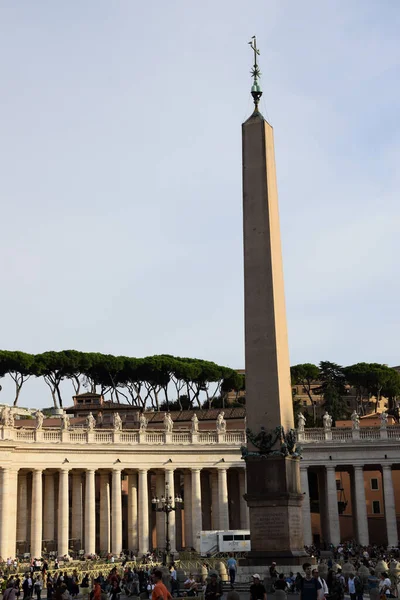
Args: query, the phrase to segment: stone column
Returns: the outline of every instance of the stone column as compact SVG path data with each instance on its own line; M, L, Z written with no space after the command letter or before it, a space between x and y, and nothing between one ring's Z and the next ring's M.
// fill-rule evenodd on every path
M16 544L17 522L17 501L18 479L18 469L11 469L10 474L10 484L11 504L9 518L9 552L8 556L14 558L16 555Z
M74 472L71 479L72 489L72 501L71 524L71 537L76 540L80 539L80 548L88 551L86 547L86 538L84 543L83 537L82 533L83 533L82 523L83 519L83 508L82 501L83 497L82 488L82 475L78 472Z
M182 507L182 503L176 515L175 532L176 538L176 548L178 551L183 549L182 520L183 515L182 511L183 505ZM175 482L174 482L176 493L180 496L182 495L181 484L181 476L179 471L175 471L174 476Z
M121 469L113 469L112 474L112 514L111 543L111 551L118 556L122 550L122 503L121 480Z
M156 518L156 544L158 549L165 550L165 513L161 512L157 512L155 516ZM156 474L156 495L160 500L162 496L165 496L165 476L164 471L158 471Z
M229 530L229 517L228 498L227 475L227 468L218 468L218 495L219 517L219 525L221 530Z
M32 488L31 511L31 558L40 558L42 553L42 512L43 508L42 495L42 469L34 469L32 472Z
M68 554L69 546L69 472L67 468L62 468L59 472L59 484L58 507L58 555L63 556Z
M331 465L326 466L326 488L327 498L328 520L329 542L336 546L338 546L340 542L340 528L338 508L337 489L336 485L335 466Z
M192 522L192 491L191 474L190 470L184 471L184 546L187 550L193 547Z
M138 549L138 501L137 497L138 489L138 477L136 472L128 475L128 511L127 509L128 517L128 549L132 550L136 553Z
M139 554L140 556L149 551L149 517L148 494L148 484L147 479L148 473L147 469L140 469L139 472Z
M354 484L355 506L357 538L357 540L360 545L365 546L369 546L369 539L368 522L366 504L366 499L364 481L364 472L362 466L354 466Z
M169 516L169 535L171 548L171 552L176 554L176 515L175 511L172 511ZM165 480L166 486L168 483L169 490L169 494L172 498L173 502L175 506L175 496L174 473L174 469L168 467L165 471Z
M386 464L382 466L384 493L385 512L387 535L388 547L397 547L398 539L396 513L395 501L393 488L392 471L391 465Z
M202 469L196 468L191 470L192 476L192 540L194 549L199 552L200 550L199 534L202 529L202 515L201 492L201 480L200 476L201 470Z
M217 473L214 469L210 474L210 480L211 502L211 526L212 530L219 530L219 519L218 504L219 500L218 491L218 477Z
M101 473L100 478L100 551L106 553L110 553L110 494L109 473Z
M0 498L1 514L0 543L0 555L5 561L9 554L9 544L8 546L9 538L9 514L11 505L10 488L10 468L6 467L2 469L1 475Z
M304 498L302 506L303 516L304 543L307 547L313 544L312 532L311 519L310 500L309 491L308 468L304 467L300 467L301 484L301 488L304 495Z
M55 540L55 484L54 473L46 471L44 473L44 517L43 538L46 542Z
M17 521L17 542L27 542L28 534L28 526L27 528L28 520L28 505L27 482L27 476L25 473L19 475L18 488L18 493L17 512L18 516Z
M95 469L86 469L85 492L85 543L84 548L86 554L95 554L96 539L95 522L96 509L95 502Z
M238 473L239 481L240 510L240 526L243 531L249 529L249 510L246 501L244 500L244 496L246 493L246 473L245 469L240 469Z

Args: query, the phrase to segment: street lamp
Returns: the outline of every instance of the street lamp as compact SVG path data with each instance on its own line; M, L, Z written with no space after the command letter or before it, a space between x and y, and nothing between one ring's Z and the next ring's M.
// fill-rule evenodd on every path
M166 483L165 488L165 497L163 494L160 499L157 496L153 497L152 502L153 511L165 513L166 517L166 529L165 562L167 564L169 564L171 559L170 552L171 554L171 547L169 533L169 516L172 511L176 511L183 508L183 501L182 497L178 494L176 494L175 499L169 494L169 485L170 484Z

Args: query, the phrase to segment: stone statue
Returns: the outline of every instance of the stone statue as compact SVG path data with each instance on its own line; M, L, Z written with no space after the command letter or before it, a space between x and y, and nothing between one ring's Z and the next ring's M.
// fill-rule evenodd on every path
M199 421L197 416L195 412L191 420L192 423L191 430L192 433L197 433L198 431L198 425Z
M380 416L381 423L380 426L381 429L387 429L388 415L386 411L383 411Z
M88 431L93 431L96 425L96 421L92 413L90 412L86 419L86 424Z
M323 416L323 422L324 430L331 430L332 424L332 418L326 410Z
M3 408L2 415L2 420L5 427L9 427L12 428L14 427L14 416L12 411L12 407L6 406Z
M37 411L36 416L37 421L36 422L36 430L41 430L43 426L44 416L42 412L41 411Z
M358 413L354 410L351 416L352 425L352 429L355 430L359 430L360 428L360 419Z
M217 432L221 433L225 433L226 431L226 422L224 418L224 413L222 410L218 415L216 421L216 426Z
M148 421L144 414L145 413L141 413L139 419L139 425L140 431L145 431L147 428Z
M122 429L122 420L118 413L116 411L113 416L113 427L115 432L123 430Z
M63 413L61 420L61 429L64 430L68 430L70 426L70 418L68 414L67 413Z
M299 413L298 418L297 428L298 432L302 433L304 432L306 420L304 415L302 414L304 413Z
M164 418L164 428L167 433L171 433L173 429L173 422L171 416L169 412L166 412Z

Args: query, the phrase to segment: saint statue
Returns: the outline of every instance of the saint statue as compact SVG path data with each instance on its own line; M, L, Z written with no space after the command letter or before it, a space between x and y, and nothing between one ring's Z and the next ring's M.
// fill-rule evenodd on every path
M380 416L381 423L380 426L381 429L386 429L387 427L388 419L388 415L386 411L383 411Z
M139 419L139 425L140 431L145 431L147 427L148 421L144 414L145 413L141 413Z
M323 416L323 422L324 430L331 430L332 424L332 418L326 410Z
M306 420L304 415L302 414L304 413L299 413L298 416L297 430L302 433L304 432Z
M37 418L36 425L36 430L41 430L43 426L44 416L42 412L40 411L39 410L36 414L36 420Z
M224 413L222 410L218 415L216 421L216 426L217 432L221 433L225 433L226 431L226 422L224 418Z
M64 430L68 430L70 426L70 418L68 414L64 412L61 419L61 429Z
M123 430L122 429L122 420L118 413L116 411L113 416L113 428L115 432Z
M96 421L94 416L93 416L92 412L90 412L86 419L86 425L89 432L93 431L96 425Z
M352 427L353 430L359 430L360 428L360 419L358 414L355 409L351 415Z
M198 425L199 421L197 416L195 412L191 420L192 423L191 430L192 433L197 433L198 431Z
M169 412L166 412L164 418L164 426L165 432L170 433L172 432L173 428L173 422L171 416Z

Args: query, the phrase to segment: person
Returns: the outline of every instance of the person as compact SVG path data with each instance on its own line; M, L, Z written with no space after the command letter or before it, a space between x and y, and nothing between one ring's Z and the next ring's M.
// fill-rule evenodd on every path
M387 597L391 597L392 596L391 591L391 582L388 576L388 573L384 572L382 572L380 577L379 588L380 597L382 598Z
M36 595L37 600L40 600L41 598L42 584L40 578L40 576L37 576L35 581L34 584L34 592Z
M14 581L10 581L7 583L7 587L3 594L3 600L15 600L16 596L16 589L14 583Z
M321 600L324 596L321 583L316 578L312 577L312 567L310 563L303 563L303 569L305 573L305 577L302 578L300 586L300 600Z
M193 577L193 576L191 572L188 577L185 581L184 584L184 588L186 592L186 595L191 597L196 595L197 587L196 581Z
M229 558L227 562L227 565L229 574L231 589L234 589L234 585L236 576L237 568L237 562L233 556L233 553L230 553Z
M364 585L361 579L357 574L354 579L355 590L356 596L356 600L363 600L364 586Z
M25 573L25 578L22 585L23 595L23 600L28 600L31 598L32 582L31 578L29 573Z
M286 591L287 587L287 583L284 577L284 575L285 574L281 573L275 583L275 589L278 590Z
M265 586L261 583L260 579L260 575L256 573L256 574L253 575L253 582L250 587L250 600L267 600L267 596Z
M205 592L205 600L217 600L221 598L223 594L223 590L222 581L218 581L216 572L212 572L210 575L210 582L207 584Z
M323 595L326 598L328 596L329 592L328 586L325 580L321 577L320 578L319 572L317 568L314 568L312 571L312 576L316 579L318 580L322 587Z
M350 573L349 575L347 584L348 588L348 592L350 596L350 600L356 600L355 578L355 577L354 573Z
M89 594L89 575L86 573L85 573L80 584L80 589L82 596L87 597Z
M152 577L154 583L154 587L152 591L151 600L172 600L172 596L162 581L162 572L158 569L154 570Z
M119 584L117 580L114 580L112 584L112 585L109 596L110 600L118 600L120 593L121 595L121 590L119 586Z

